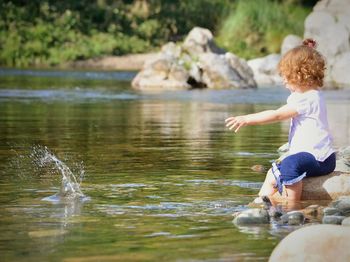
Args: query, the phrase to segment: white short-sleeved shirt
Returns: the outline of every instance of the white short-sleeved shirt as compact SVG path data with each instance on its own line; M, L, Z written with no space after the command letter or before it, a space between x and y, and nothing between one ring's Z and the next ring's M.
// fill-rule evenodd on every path
M329 131L325 101L320 91L316 90L310 90L303 93L294 92L287 98L287 104L293 108L298 112L298 115L292 118L289 135L289 153L294 154L300 152L308 152L315 156L316 160L323 161L335 151L332 147L332 137Z

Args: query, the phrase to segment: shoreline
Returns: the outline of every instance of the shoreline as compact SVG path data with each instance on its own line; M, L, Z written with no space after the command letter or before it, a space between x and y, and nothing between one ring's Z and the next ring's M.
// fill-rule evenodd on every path
M52 66L43 64L35 64L30 66L24 67L16 67L0 66L0 69L8 69L27 70L31 69L38 70L56 70L54 69L63 70L84 70L88 69L100 71L140 71L147 60L151 59L158 54L155 52L151 52L149 53L131 54L119 56L109 56L97 57L84 60L80 60L67 62L62 64Z
M158 54L154 52L149 53L131 54L120 56L107 56L92 58L85 60L81 60L65 63L62 68L69 69L87 69L106 70L129 71L137 71L141 70L145 62L146 61L151 59Z

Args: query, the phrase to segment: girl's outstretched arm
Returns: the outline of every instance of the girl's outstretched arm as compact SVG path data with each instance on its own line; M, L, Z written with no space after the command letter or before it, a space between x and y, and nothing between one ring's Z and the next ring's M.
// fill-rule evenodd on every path
M248 125L253 125L266 124L281 121L291 118L299 114L296 110L288 105L285 105L275 110L268 110L257 113L240 116L229 117L225 120L227 128L228 126L230 130L234 129L234 132L238 132L241 127Z

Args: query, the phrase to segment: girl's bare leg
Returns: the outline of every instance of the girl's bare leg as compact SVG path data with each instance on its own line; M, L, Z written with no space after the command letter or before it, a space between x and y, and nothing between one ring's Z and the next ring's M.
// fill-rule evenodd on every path
M286 197L288 200L297 201L301 200L302 188L302 181L299 182L292 185L288 186L285 187L286 191Z
M276 183L276 181L272 173L271 169L270 169L267 174L264 182L260 190L258 195L261 196L271 196L277 192L277 188L274 187Z

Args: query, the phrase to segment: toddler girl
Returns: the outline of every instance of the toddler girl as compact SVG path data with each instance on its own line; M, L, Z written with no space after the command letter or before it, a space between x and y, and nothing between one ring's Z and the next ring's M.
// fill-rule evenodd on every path
M278 67L280 74L283 78L287 89L291 91L286 104L275 110L268 110L253 114L229 117L225 121L230 130L239 131L241 127L248 125L254 125L271 123L288 119L291 119L289 135L289 155L279 163L273 163L272 168L272 172L268 173L258 196L271 196L278 191L282 194L283 188L285 188L287 198L293 200L300 200L302 191L302 179L306 177L319 176L328 174L334 171L336 159L335 152L332 146L332 138L329 131L325 101L319 89L323 86L325 63L323 56L315 50L316 42L311 39L306 39L301 46L296 47L289 51L284 55L279 63Z

